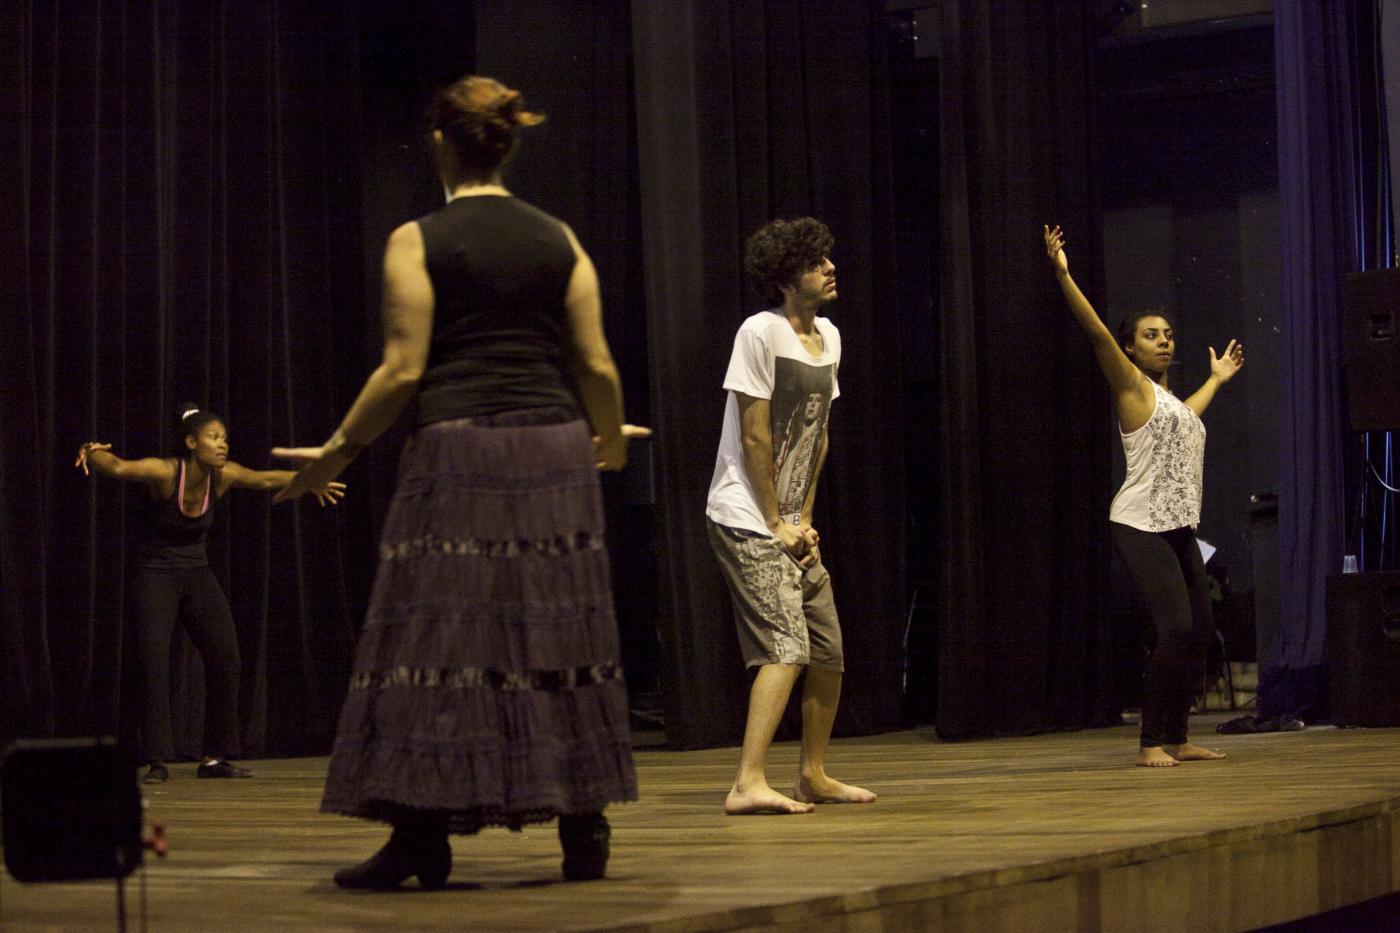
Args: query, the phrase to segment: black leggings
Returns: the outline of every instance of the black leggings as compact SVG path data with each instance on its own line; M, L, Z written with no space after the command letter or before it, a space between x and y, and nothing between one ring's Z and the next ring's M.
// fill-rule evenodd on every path
M216 758L237 753L239 730L237 704L240 675L240 655L231 610L222 590L208 566L175 570L139 569L133 585L137 657L142 687L144 756L149 761L168 761L175 757L171 725L170 659L175 626L181 621L203 660L206 688L206 716L205 753Z
M1114 542L1140 595L1157 638L1145 671L1142 705L1141 747L1180 744L1186 742L1188 713L1202 682L1206 652L1213 628L1207 575L1194 532L1189 527L1158 533L1142 531L1117 522L1109 522Z

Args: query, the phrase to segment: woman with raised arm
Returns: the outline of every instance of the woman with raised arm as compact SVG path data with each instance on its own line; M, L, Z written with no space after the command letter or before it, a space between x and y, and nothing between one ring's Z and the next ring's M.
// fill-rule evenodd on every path
M557 818L566 879L602 878L610 850L605 805L636 798L626 697L612 603L597 469L621 469L628 437L650 433L623 424L620 381L602 332L598 281L592 264L567 225L509 194L499 175L520 127L540 122L514 91L489 78L470 76L438 92L429 110L431 141L448 204L392 232L383 259L383 357L335 434L320 448L273 451L306 464L284 498L333 478L415 398L417 430L401 454L397 488L383 530L378 569L329 768L322 810L390 823L391 839L371 858L334 875L340 887L387 889L415 874L424 889L444 886L452 864L448 833L471 834L490 824L513 828Z
M1127 475L1110 508L1110 527L1114 542L1145 605L1157 639L1144 676L1139 767L1170 767L1185 761L1220 759L1225 756L1187 741L1188 713L1200 686L1212 624L1206 572L1195 536L1200 514L1205 430L1200 418L1220 388L1244 365L1243 346L1231 339L1219 358L1210 346L1210 375L1198 390L1181 402L1168 390L1168 372L1175 350L1173 326L1159 311L1146 311L1128 316L1116 336L1111 333L1071 278L1061 228L1044 227L1044 245L1073 316L1088 336L1099 365L1110 385L1127 463Z
M204 662L208 729L203 758L195 773L198 778L248 777L252 774L229 759L238 749L239 728L237 704L240 669L238 642L228 601L209 567L205 547L206 534L213 521L216 503L233 487L279 492L293 480L293 471L255 471L228 460L228 435L223 419L188 402L178 411L181 441L177 457L125 460L111 453L109 443L89 442L80 447L75 465L84 471L144 483L147 492L137 542L137 570L132 587L137 662L143 690L143 753L149 766L142 783L163 783L170 777L167 763L175 757L171 727L169 659L176 623L183 625ZM333 504L343 495L344 483L323 483L313 490L322 504Z

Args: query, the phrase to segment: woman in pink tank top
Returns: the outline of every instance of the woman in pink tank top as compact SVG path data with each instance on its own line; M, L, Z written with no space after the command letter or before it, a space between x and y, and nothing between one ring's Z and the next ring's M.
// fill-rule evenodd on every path
M176 457L123 459L110 452L111 444L90 442L81 446L74 466L85 471L142 483L147 488L136 543L136 573L131 585L133 654L141 675L141 755L149 766L142 783L162 783L170 777L167 765L175 756L171 725L169 656L177 625L183 625L200 655L205 669L207 722L203 758L195 773L200 778L251 777L251 772L229 759L238 752L239 728L237 706L240 671L238 640L228 600L208 565L204 540L213 520L216 503L232 487L278 492L292 482L294 472L251 470L228 459L228 434L222 417L188 402L179 408L179 446ZM343 494L344 484L331 481L314 490L322 504L334 504Z

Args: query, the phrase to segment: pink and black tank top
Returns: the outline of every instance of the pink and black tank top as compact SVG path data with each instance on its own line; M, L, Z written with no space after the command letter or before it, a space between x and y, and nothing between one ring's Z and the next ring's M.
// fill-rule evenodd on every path
M138 565L145 569L174 570L208 566L205 542L207 532L213 521L215 497L211 494L217 481L217 474L210 475L199 516L187 516L181 508L186 482L186 465L182 458L178 470L178 478L172 495L160 500L143 497L143 514L137 541Z

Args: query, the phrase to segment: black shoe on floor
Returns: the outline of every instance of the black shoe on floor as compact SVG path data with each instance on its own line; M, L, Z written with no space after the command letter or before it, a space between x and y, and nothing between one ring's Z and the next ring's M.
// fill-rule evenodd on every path
M141 784L156 784L165 783L169 778L169 773L168 769L165 765L157 763L152 763L145 774L141 779Z
M450 873L452 854L445 830L433 831L414 831L396 827L387 843L371 857L360 864L337 871L334 876L335 883L341 888L368 890L389 890L397 888L410 876L417 875L421 888L430 890L443 888Z
M212 762L200 764L196 771L196 778L251 778L254 774L249 770L238 766L226 759L218 759Z
M605 817L600 813L583 814L560 814L558 832L564 855L562 870L566 879L572 881L598 880L604 877L610 851L610 827Z

